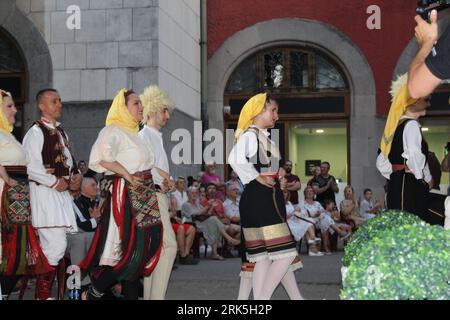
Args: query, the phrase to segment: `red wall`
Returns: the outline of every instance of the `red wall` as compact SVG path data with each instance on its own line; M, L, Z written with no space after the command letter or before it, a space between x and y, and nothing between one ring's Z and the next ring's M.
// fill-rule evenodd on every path
M332 25L350 38L356 46L360 48L371 66L375 77L377 94L377 110L379 114L387 113L389 106L389 89L391 78L397 62L402 52L414 35L414 20L416 1L411 0L276 0L208 0L208 58L212 56L228 38L239 31L262 21L285 18L304 18L316 20ZM381 30L369 30L366 26L366 21L370 15L365 12L370 5L378 5L381 9Z

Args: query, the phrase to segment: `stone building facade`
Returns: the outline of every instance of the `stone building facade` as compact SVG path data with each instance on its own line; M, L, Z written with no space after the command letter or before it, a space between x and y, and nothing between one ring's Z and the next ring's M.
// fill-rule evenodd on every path
M23 131L40 115L34 104L34 96L38 90L47 87L55 87L62 97L64 108L62 122L72 141L77 159L88 159L90 148L103 125L110 103L119 89L126 87L141 92L148 84L157 84L169 93L177 106L169 126L165 131L165 144L169 151L174 144L170 139L171 129L183 127L193 132L193 121L200 118L200 0L1 0L0 5L0 32L14 41L24 60L25 76L23 115ZM172 166L173 176L195 174L199 171L198 166ZM78 18L79 30L76 24Z

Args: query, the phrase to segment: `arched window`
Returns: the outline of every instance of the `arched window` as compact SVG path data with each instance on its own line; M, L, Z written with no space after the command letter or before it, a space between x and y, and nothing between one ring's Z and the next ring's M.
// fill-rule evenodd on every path
M321 114L348 116L348 101L349 86L345 75L337 64L324 53L311 49L289 47L287 48L272 48L257 53L245 59L233 72L228 81L225 91L225 104L231 106L231 116L238 116L245 100L254 94L261 92L269 92L275 97L283 102L283 106L280 110L281 114L299 117L309 117Z
M284 159L290 158L294 165L293 171L300 177L302 184L306 184L311 176L309 170L313 164L328 160L332 166L331 172L343 185L349 181L349 136L350 94L349 83L345 74L337 61L330 55L315 48L303 46L274 47L262 50L248 57L239 64L232 73L227 83L224 94L224 104L230 108L224 108L225 128L235 130L240 111L247 100L255 94L262 92L269 92L279 103L279 114L280 118L276 125L279 147Z
M0 28L0 88L11 93L15 101L16 106L18 110L14 132L13 132L18 139L21 139L22 134L23 106L26 101L26 68L22 54L15 42L9 35Z

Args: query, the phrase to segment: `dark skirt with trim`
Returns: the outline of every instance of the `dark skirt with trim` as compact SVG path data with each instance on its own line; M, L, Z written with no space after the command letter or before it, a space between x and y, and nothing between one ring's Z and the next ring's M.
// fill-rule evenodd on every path
M111 219L114 219L119 228L122 249L121 259L112 269L113 276L119 281L132 281L144 276L149 276L157 265L162 249L163 229L159 213L156 195L151 177L146 176L144 182L144 187L134 191L128 182L123 189L122 207L118 207L117 190L120 185L120 178L109 178L113 181L112 193L106 192L105 206L91 246L86 257L80 264L81 269L91 272L95 279L100 278L105 268L99 265L108 235L108 227ZM106 184L103 189L103 194L110 185Z
M1 233L2 259L0 267L0 273L6 276L19 275L32 275L48 273L54 269L48 262L41 248L38 237L31 223L30 197L28 180L24 166L24 173L10 172L6 166L9 176L18 182L17 186L11 187L5 184L1 193L1 206L0 210L1 218Z
M390 209L402 210L416 215L423 220L433 225L444 225L445 216L444 213L444 206L445 196L442 196L430 194L428 185L423 179L418 181L412 173L407 173L404 171L398 171L391 174L387 187L387 208Z
M278 182L273 188L269 188L254 180L246 186L241 197L239 206L241 218L242 233L245 241L245 246L246 256L250 262L256 262L268 258L273 260L280 259L291 256L297 256L296 243L286 222L286 213L283 195Z

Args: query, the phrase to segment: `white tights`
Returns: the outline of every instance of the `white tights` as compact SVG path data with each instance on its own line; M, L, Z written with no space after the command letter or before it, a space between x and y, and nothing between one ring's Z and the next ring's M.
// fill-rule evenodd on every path
M293 271L288 270L283 278L282 277L281 283L285 289L288 295L291 300L304 300L304 299L300 292L296 281L295 276ZM252 289L252 278L250 277L241 276L238 300L248 300Z
M295 257L289 257L281 259L272 261L267 258L261 261L258 261L255 265L253 273L253 294L255 300L269 300L276 288L285 276L291 264ZM292 277L285 280L288 285L290 290L292 290ZM293 279L295 280L295 276Z

